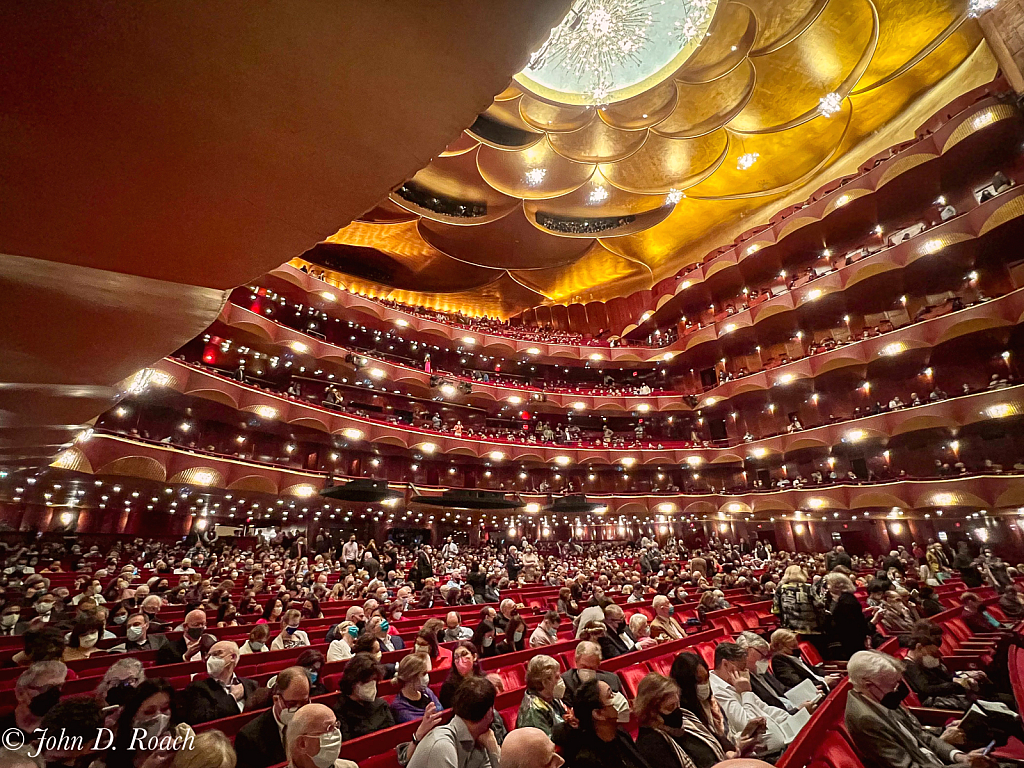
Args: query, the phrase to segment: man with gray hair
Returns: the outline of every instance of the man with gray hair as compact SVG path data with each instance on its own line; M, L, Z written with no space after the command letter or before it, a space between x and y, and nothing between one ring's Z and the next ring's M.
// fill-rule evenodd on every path
M219 641L212 646L206 659L207 677L197 676L182 692L181 709L185 721L192 725L239 714L244 711L247 702L258 686L255 680L237 677L235 670L239 657L239 648L233 641Z
M64 663L59 661L41 661L33 664L18 677L14 690L16 705L13 712L0 720L0 733L5 733L11 729L20 730L26 739L32 740L34 731L40 726L43 716L59 701L62 686L66 683L68 669Z
M473 631L468 628L461 625L461 615L456 611L450 611L447 615L445 620L446 628L444 631L444 642L453 642L461 640L470 640L473 636Z
M123 705L125 701L146 678L142 663L136 658L120 658L108 668L95 692L97 700L106 705Z
M845 724L860 755L868 765L880 768L942 768L965 765L975 768L996 768L997 763L979 750L969 753L963 752L924 730L920 723L902 704L910 690L902 679L904 666L901 661L880 652L866 650L855 653L848 663L847 669L852 689L847 698Z
M342 738L334 711L325 705L317 703L309 703L298 709L285 731L285 747L289 768L358 768L357 763L347 760L339 759Z
M564 703L569 707L573 706L574 697L579 688L585 683L595 678L608 684L614 693L620 692L619 678L615 674L599 669L602 658L602 652L600 647L597 643L590 641L583 641L576 645L574 667L562 674L562 679L565 684Z
M773 675L770 669L771 652L769 643L754 632L745 631L737 638L736 643L747 651L747 669L749 673L752 692L766 704L783 710L790 714L796 713L798 709L786 697L786 686ZM802 707L812 713L815 706L815 700L803 702Z
M607 630L599 640L603 656L607 659L613 658L635 650L639 647L636 639L626 624L625 615L621 607L613 603L604 608L604 623Z

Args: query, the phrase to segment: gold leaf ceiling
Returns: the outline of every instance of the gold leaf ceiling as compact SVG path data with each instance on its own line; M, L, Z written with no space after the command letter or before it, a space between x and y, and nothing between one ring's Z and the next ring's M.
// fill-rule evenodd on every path
M511 84L477 121L409 182L420 198L394 191L389 199L306 255L315 262L325 252L332 266L352 273L360 289L428 305L507 315L536 304L604 300L648 287L772 214L783 199L800 200L829 178L846 173L879 149L902 139L930 114L912 113L915 102L929 101L933 110L995 74L978 24L966 16L966 0L746 0L720 3L703 44L672 76L633 98L600 108L548 103ZM552 231L550 221L596 219L610 222L599 233ZM423 196L477 206L475 216L457 216L422 206ZM829 118L818 112L819 99L831 92L842 98L840 110ZM746 171L738 167L739 157L754 152L759 159ZM676 204L669 198L673 190L686 193Z

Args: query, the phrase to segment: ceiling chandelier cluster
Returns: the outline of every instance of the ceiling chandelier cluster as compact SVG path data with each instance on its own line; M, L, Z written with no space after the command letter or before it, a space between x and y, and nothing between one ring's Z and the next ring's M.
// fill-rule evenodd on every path
M821 115L827 118L839 112L842 107L842 97L836 92L831 92L823 96L819 101L818 110Z
M542 76L542 72L558 70L576 80L578 92L594 105L606 104L633 75L642 79L651 65L670 60L683 48L704 35L715 7L715 0L576 0L561 24L553 30L543 46L533 54L523 74L530 78Z
M968 16L971 18L976 18L986 12L995 8L998 3L998 0L969 0L968 5Z

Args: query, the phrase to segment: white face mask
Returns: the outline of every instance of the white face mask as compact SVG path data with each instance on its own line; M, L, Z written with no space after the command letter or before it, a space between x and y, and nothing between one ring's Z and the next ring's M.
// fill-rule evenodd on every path
M483 647L490 647L493 643L493 638L492 636L488 636L483 639Z
M138 625L134 625L126 629L126 639L132 642L136 642L141 639L143 632L143 627Z
M316 768L331 768L339 756L342 743L342 737L340 731L336 730L329 733L323 734L319 736L319 751L311 758Z
M291 722L295 714L295 711L288 709L284 709L280 714L279 719L280 723L285 726L288 726Z
M941 664L941 660L937 657L928 655L930 656L925 656L922 660L922 664L927 668L938 668Z
M757 674L762 675L768 672L769 668L769 664L768 660L760 660L755 663L755 670Z
M377 684L374 680L370 682L361 684L354 686L354 692L357 697L363 701L368 702L374 701L377 696Z
M12 613L4 615L0 619L0 625L7 628L12 627L17 623L20 617L20 613Z
M206 666L208 674L212 677L217 677L223 672L227 665L227 661L223 658L210 656L207 660Z
M423 673L420 678L418 687L420 691L425 691L429 686L429 673Z
M142 738L144 743L148 743L152 738L158 738L164 734L170 724L171 719L170 715L161 713L156 715L153 719L136 724L135 729L136 734L140 729L146 734Z
M553 694L554 699L560 699L564 698L566 690L566 686L564 681L560 677L554 685Z
M701 684L696 685L696 693L698 698L702 701L708 701L711 696L711 687L709 683L701 685Z
M96 632L80 636L79 639L79 646L86 649L93 648L99 640L99 636Z

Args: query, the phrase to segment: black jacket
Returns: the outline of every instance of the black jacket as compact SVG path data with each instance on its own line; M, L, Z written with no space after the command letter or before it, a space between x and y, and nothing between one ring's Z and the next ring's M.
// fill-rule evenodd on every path
M579 750L571 764L573 768L651 768L650 764L639 752L629 734L620 729L616 735L616 739L610 742L603 742L591 733L581 734L583 746Z
M191 725L196 725L218 719L241 714L237 702L218 682L209 677L193 681L182 691L179 701L179 719ZM256 681L246 678L238 678L238 682L242 684L245 696L243 701L247 701L258 687Z
M861 604L852 593L843 593L838 600L830 606L830 614L827 619L825 633L829 659L834 660L848 660L856 651L865 650L865 640L873 631L865 616Z
M772 657L771 666L772 673L779 682L785 686L787 690L800 684L806 678L816 685L820 685L819 681L812 676L804 667L797 663L796 658L782 654L777 654ZM812 665L806 664L812 669Z
M239 765L249 768L265 768L285 762L286 758L281 731L271 709L267 709L263 714L247 723L236 735L234 745Z
M791 702L785 698L785 687L768 672L764 675L757 675L753 674L749 676L752 692L767 705L789 712L796 711Z
M184 661L183 656L186 651L186 642L184 636L174 640L162 636L164 641L159 648L156 665L163 665L180 663ZM189 660L197 661L202 659L217 640L213 635L205 634L200 638L200 651Z
M609 629L598 639L602 652L603 659L607 660L624 654L636 649L636 640L629 629L624 624L617 633ZM634 646L630 649L619 635L624 634L633 641Z
M571 669L562 674L562 679L565 685L565 693L563 697L563 702L568 708L573 706L575 692L585 683L579 678L578 670ZM620 682L618 676L610 672L602 670L596 670L596 678L607 683L613 692L620 692Z
M963 696L967 693L965 689L953 681L952 675L947 670L944 665L930 669L919 662L907 659L904 675L910 687L919 697L923 701L930 698L940 696Z
M339 699L335 709L335 713L339 721L344 742L396 725L388 702L382 698L378 698L371 702L358 701L343 695Z

